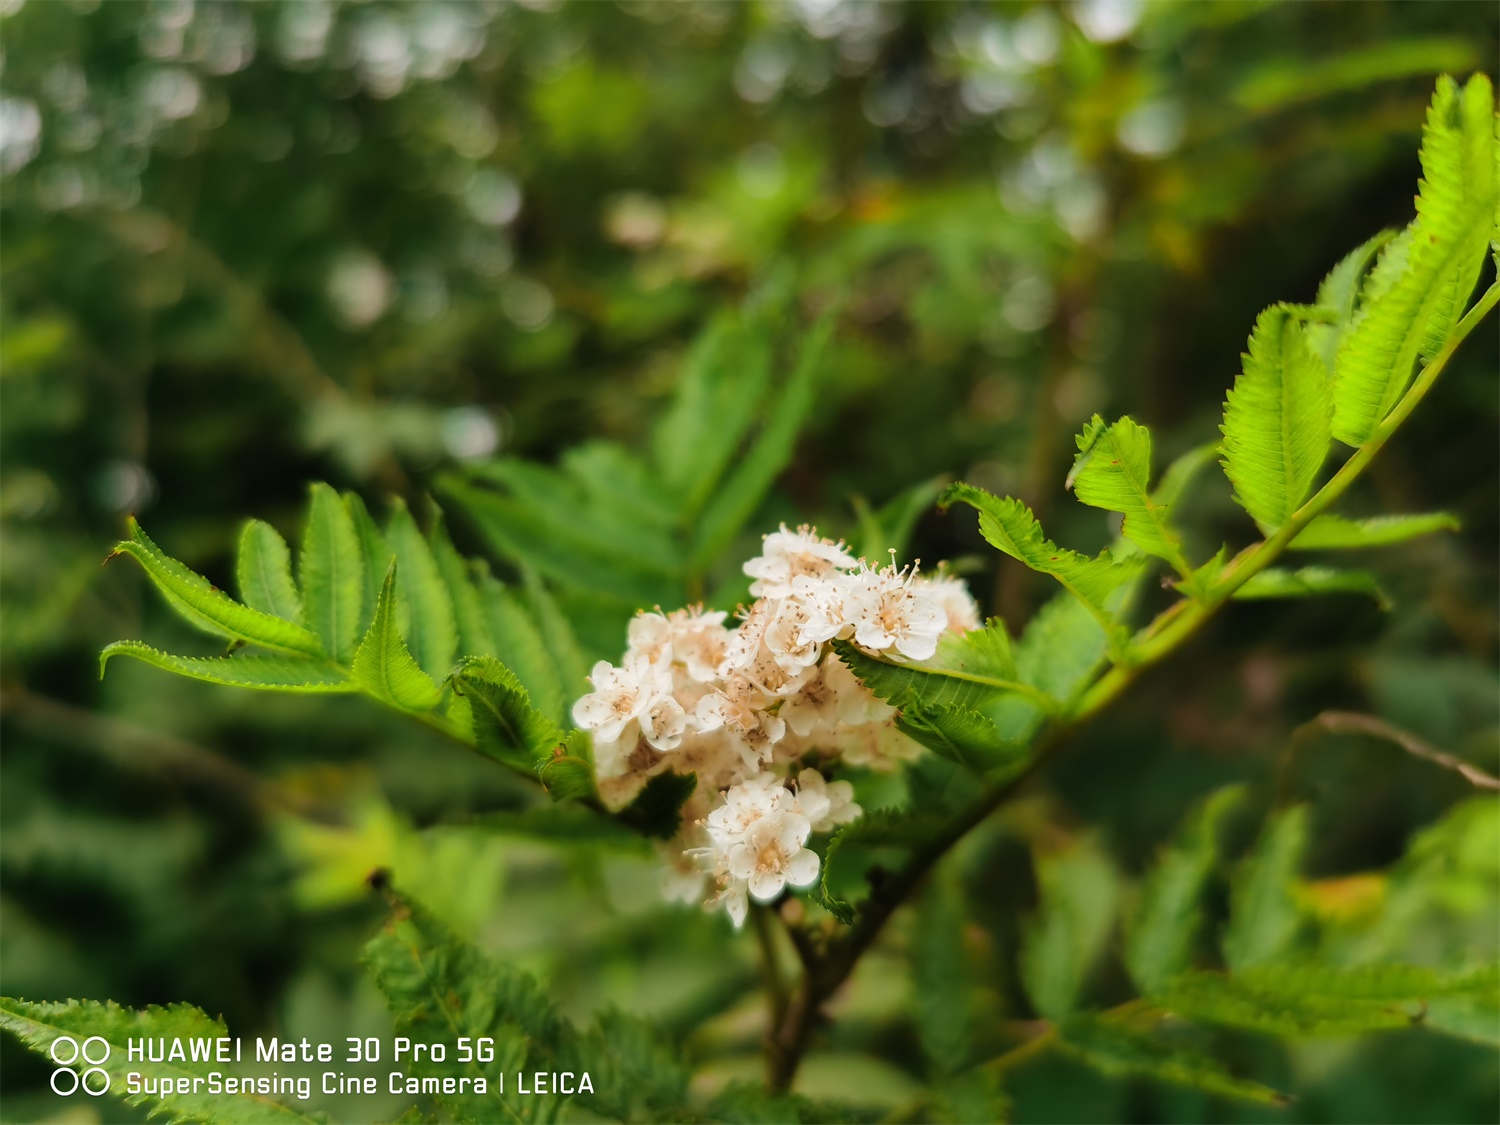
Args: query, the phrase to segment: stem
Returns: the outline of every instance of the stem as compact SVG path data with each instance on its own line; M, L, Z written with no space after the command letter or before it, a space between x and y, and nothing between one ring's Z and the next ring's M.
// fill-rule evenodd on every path
M866 903L854 925L822 955L811 960L770 1039L767 1062L773 1091L788 1090L827 999L848 979L860 957L870 947L889 918L955 843L983 821L1084 725L1118 697L1144 669L1158 663L1192 637L1237 590L1276 560L1307 525L1339 499L1426 395L1463 340L1500 301L1500 283L1492 284L1456 326L1442 350L1425 366L1391 412L1334 475L1270 537L1243 550L1226 567L1215 583L1197 599L1183 599L1159 615L1137 638L1127 663L1116 664L1086 691L1064 721L1047 729L1023 769L988 789L912 857L903 868L883 881ZM1018 1048L1011 1055L1039 1050L1051 1040L1045 1033Z

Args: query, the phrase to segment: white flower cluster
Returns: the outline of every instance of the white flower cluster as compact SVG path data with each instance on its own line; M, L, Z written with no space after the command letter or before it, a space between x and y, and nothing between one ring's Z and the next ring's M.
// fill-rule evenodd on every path
M608 807L623 808L661 771L697 774L697 787L682 811L682 829L665 850L668 896L725 908L737 926L744 921L748 897L764 902L817 879L819 859L806 845L811 834L830 830L861 815L849 781L828 781L807 762L814 759L885 770L920 753L921 748L896 728L894 710L866 689L829 648L829 641L845 638L863 650L920 662L933 656L942 633L979 627L977 609L962 582L950 577L924 578L914 568L874 567L805 526L791 532L784 526L764 539L763 552L743 565L754 601L729 628L725 613L693 608L639 613L628 626L628 650L619 666L600 661L589 675L593 690L574 704L573 721L593 733L598 789Z

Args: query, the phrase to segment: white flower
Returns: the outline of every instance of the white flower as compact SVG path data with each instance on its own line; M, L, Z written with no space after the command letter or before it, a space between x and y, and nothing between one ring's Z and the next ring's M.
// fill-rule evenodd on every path
M691 681L707 683L714 679L731 635L723 624L727 614L721 611L704 612L700 605L663 614L659 611L638 613L628 627L627 640L631 652L643 655L653 661L673 662L683 667Z
M691 904L703 902L707 874L695 860L691 850L681 847L677 841L657 846L663 864L660 883L663 896L667 901Z
M672 694L672 678L669 665L628 654L622 667L615 667L604 661L597 662L589 676L594 691L581 697L573 706L572 715L575 724L592 732L597 740L605 742L628 741L634 724L653 750L670 751L679 744L686 729L686 711Z
M817 659L817 651L803 649L783 631L775 632L774 641L780 648L780 653L772 648L770 635L778 620L781 604L773 599L760 599L751 606L726 646L724 658L718 669L720 680L729 683L738 681L752 686L766 697L763 704L769 704L774 698L792 693L811 675L810 669ZM810 652L811 660L802 663Z
M851 822L859 817L863 810L853 799L853 787L848 781L840 780L828 783L817 770L801 770L796 780L796 798L800 813L809 820L814 832L826 832L839 825Z
M826 739L826 748L835 752L847 763L880 771L892 770L902 763L919 757L924 749L898 729L891 720L844 728Z
M893 649L904 657L918 661L930 659L935 652L939 636L947 627L948 619L939 594L927 586L915 583L915 570L897 570L893 564L877 571L867 566L853 577L846 603L847 618L854 626L854 642L864 648L876 652Z
M946 574L940 574L936 577L919 577L913 584L922 587L934 594L947 618L947 631L961 633L980 628L982 623L978 608L965 583L959 578Z
M791 593L791 583L799 576L819 577L839 569L853 569L859 562L844 549L843 543L820 538L810 526L802 525L793 533L782 524L779 531L766 535L761 555L746 562L743 567L744 573L755 580L750 587L751 595L757 597L781 597Z
M803 684L797 693L786 699L778 714L795 734L805 737L836 730L846 725L856 725L887 717L892 710L871 693L836 656L829 654L822 662L816 675Z
M816 854L804 846L811 831L811 822L800 810L797 799L774 774L761 773L728 789L724 802L705 819L708 846L695 852L720 887L714 903L722 903L739 926L746 910L745 892L758 901L767 902L779 896L787 886L809 886L817 877L819 862Z

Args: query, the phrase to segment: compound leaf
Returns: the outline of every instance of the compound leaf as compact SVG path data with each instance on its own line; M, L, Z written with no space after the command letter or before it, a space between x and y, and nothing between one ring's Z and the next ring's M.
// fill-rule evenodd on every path
M337 664L349 664L358 645L362 616L366 564L353 520L338 494L328 484L316 483L311 486L311 501L299 559L299 576L308 624L322 640L322 651Z
M1286 306L1278 305L1261 312L1250 337L1241 372L1227 397L1222 428L1221 461L1235 491L1235 498L1263 530L1270 532L1283 525L1304 500L1329 451L1331 406L1325 374L1310 346L1301 320Z
M71 1040L77 1051L64 1041L57 1057L73 1054L78 1061L67 1066L94 1090L103 1082L92 1070L103 1070L110 1092L133 1106L141 1106L173 1123L221 1121L229 1125L296 1125L317 1120L262 1094L211 1092L206 1085L211 1072L224 1069L220 1062L184 1060L158 1063L128 1057L127 1048L132 1040L212 1040L229 1036L225 1025L192 1006L180 1004L131 1010L110 1002L79 1000L34 1002L8 997L0 998L0 1024L37 1053L49 1058L57 1040ZM132 1072L154 1082L186 1080L189 1091L158 1096L128 1092L127 1077ZM96 1042L88 1042L89 1055L107 1057L96 1065L83 1058L83 1045L89 1040L102 1040L107 1052Z
M397 628L394 603L397 564L393 561L387 571L370 625L353 658L352 669L354 679L367 691L378 699L410 712L426 712L435 707L441 696L439 688L416 662Z
M136 560L169 603L183 618L203 630L223 637L280 651L308 656L321 655L318 637L295 622L236 602L186 566L162 552L132 517L128 524L130 538L117 543L114 553L128 555Z
M240 535L236 564L236 576L242 601L248 606L299 624L304 623L301 599L292 577L290 552L285 541L275 528L261 520L251 519L246 522Z

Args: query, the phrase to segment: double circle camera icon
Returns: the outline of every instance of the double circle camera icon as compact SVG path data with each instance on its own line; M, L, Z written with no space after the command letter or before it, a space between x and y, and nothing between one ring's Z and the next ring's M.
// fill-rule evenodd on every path
M111 1077L101 1065L110 1058L111 1045L102 1036L89 1036L81 1042L70 1036L60 1036L53 1040L48 1052L51 1059L59 1068L53 1071L50 1081L51 1089L60 1096L69 1096L81 1088L85 1094L98 1097L110 1089ZM81 1071L70 1068L81 1059L89 1066Z

